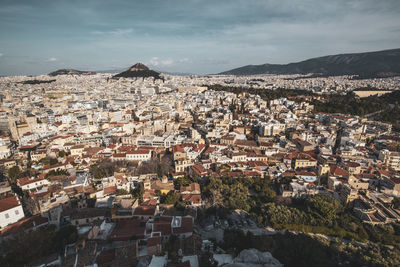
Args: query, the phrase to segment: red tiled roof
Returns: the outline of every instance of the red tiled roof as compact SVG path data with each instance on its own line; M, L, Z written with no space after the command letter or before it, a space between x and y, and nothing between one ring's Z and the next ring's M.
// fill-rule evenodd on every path
M347 176L350 174L347 171L341 168L336 165L332 165L331 167L330 165L330 172L332 175L339 176Z
M248 176L254 177L261 176L261 173L256 171L244 171L244 173L247 177Z
M122 220L118 221L115 227L111 233L110 236L111 239L121 241L128 240L133 237L143 238L145 234L145 229L146 225L145 221L137 219L131 219L127 220Z
M116 153L112 155L114 159L115 158L125 158L126 157L126 153Z
M180 145L176 145L172 147L173 153L177 153L178 152L183 153L185 152L183 147Z
M205 169L203 165L199 164L197 164L192 166L191 165L192 170L198 174L200 176L205 175L207 174L207 170Z
M317 160L313 158L313 157L306 153L294 152L289 154L284 157L286 159L292 160L293 159L307 159L311 161L315 161Z
M196 191L200 191L200 185L197 183L191 183L190 185L186 186L181 186L180 188L180 192L184 192L187 191L191 192Z
M344 164L348 167L358 167L361 165L359 163L348 161L344 162Z
M215 151L215 147L209 147L205 150L204 154L209 154Z
M286 172L282 173L282 176L285 177L291 177L295 176L296 173L293 171L284 171Z
M396 184L400 184L400 178L390 178L391 181Z
M109 186L111 187L107 187L103 189L104 194L112 194L116 192L117 191L117 187L115 186Z
M11 196L13 197L10 197L3 199L0 200L0 212L2 212L16 207L21 205L19 201L16 196Z
M128 152L125 154L143 154L148 155L150 152L150 150L140 149L142 150L137 150Z
M30 179L29 177L25 177L23 178L19 178L17 181L17 182L19 186L23 186L29 184L34 183L39 181L44 180L44 179L40 177L35 179Z
M390 173L388 171L384 170L380 169L382 170L378 170L379 174L384 176L389 177L390 175Z
M181 226L179 227L173 228L173 233L176 234L180 234L189 233L193 232L193 218L191 217L182 217L181 222Z
M105 250L100 253L96 260L96 263L100 265L100 266L105 265L114 261L115 257L115 249L110 249L112 250Z
M155 199L152 199L145 201L140 205L143 206L156 206L157 202L157 200Z
M171 235L172 231L171 227L171 223L170 222L166 222L160 221L158 222L154 222L153 225L153 232L161 232L162 236L167 236Z
M4 229L1 231L1 235L5 236L23 232L24 231L33 228L33 227L48 223L48 218L43 217L39 215L36 215L31 217L17 222L8 226Z
M156 211L156 206L146 206L140 205L134 209L133 215L138 216L154 216Z
M156 237L151 237L147 239L147 246L149 247L154 246L161 245L162 241L162 237L158 237L160 236Z

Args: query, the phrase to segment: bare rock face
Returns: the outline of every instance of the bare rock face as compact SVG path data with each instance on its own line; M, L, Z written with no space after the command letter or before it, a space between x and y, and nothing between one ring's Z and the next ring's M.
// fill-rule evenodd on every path
M246 266L251 267L279 267L284 266L268 252L262 252L256 249L252 248L253 249L249 249L241 251L239 255L233 260L233 263L224 266L231 267L242 267Z

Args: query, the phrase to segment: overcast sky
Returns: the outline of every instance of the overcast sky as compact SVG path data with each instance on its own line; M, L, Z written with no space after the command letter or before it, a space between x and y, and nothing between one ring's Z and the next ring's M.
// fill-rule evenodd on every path
M0 75L42 74L61 68L73 68L81 70L107 70L127 67L137 62L141 62L156 70L189 73L215 73L250 64L277 63L290 63L314 57L332 54L381 50L400 47L400 0L178 0L33 0L0 0Z

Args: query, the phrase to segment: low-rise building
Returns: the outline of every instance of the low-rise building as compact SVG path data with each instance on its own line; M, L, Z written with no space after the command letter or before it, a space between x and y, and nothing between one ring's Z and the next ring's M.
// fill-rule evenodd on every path
M22 206L17 196L12 196L2 199L0 199L0 228L3 228L10 224L14 223L18 221L25 216L23 211Z

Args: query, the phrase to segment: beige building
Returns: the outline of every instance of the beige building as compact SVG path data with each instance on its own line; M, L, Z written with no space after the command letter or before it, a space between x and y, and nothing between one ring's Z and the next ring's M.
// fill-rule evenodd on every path
M84 147L84 145L76 145L72 147L71 148L71 156L80 156L80 158L83 154L85 145Z
M352 175L351 175L348 180L349 185L351 185L354 189L361 190L367 190L369 186L369 182L363 180L356 177Z
M392 168L397 171L399 171L400 169L400 152L396 152L385 150L381 150L379 154L379 159L383 161L388 167Z
M175 172L180 173L178 172L183 172L189 167L194 165L194 164L191 160L187 159L183 159L175 161Z

